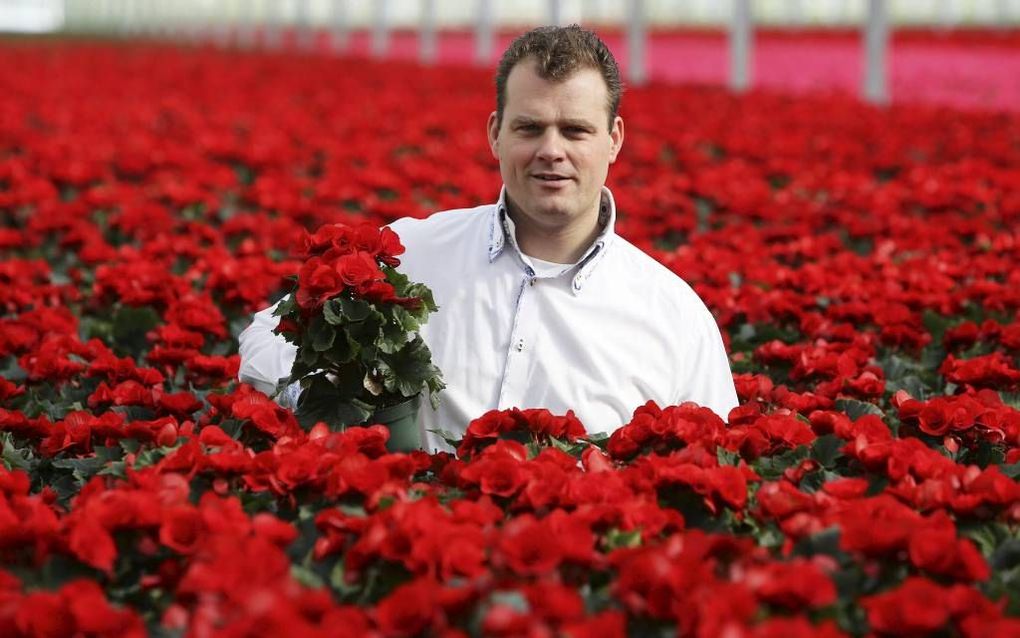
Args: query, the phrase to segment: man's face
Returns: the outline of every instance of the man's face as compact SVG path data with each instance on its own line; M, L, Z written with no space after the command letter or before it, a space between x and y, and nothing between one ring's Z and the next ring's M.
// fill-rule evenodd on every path
M502 122L498 123L495 111L489 117L488 134L493 156L499 160L501 176L515 211L530 228L551 234L590 224L597 218L601 188L605 182L609 165L615 161L623 140L623 120L617 116L610 127L607 122L607 87L599 72L591 68L581 68L563 81L550 81L539 76L533 60L525 59L512 68L506 83L506 99Z

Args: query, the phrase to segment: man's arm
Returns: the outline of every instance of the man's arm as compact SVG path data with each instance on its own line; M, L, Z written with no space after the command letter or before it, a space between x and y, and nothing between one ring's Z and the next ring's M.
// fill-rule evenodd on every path
M679 389L678 404L687 401L692 401L702 406L712 409L723 421L727 421L729 411L738 405L738 401L728 358L718 325L709 310L704 306L692 322L692 339L688 346L685 359L686 370L682 380L683 384Z
M254 314L252 322L239 336L239 352L241 360L238 376L239 380L249 384L267 395L275 393L278 379L289 376L297 351L296 346L288 342L281 336L272 332L278 324L280 319L272 314L276 307L275 304Z

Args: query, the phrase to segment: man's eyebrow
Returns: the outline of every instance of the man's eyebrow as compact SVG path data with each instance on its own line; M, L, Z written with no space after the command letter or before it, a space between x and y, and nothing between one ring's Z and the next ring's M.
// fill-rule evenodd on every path
M565 127L574 127L593 130L596 128L594 124L584 119L568 118L558 122L559 125Z
M557 125L563 127L573 127L593 130L597 127L591 122L582 118L566 118L556 122ZM517 116L511 120L511 126L534 125L544 125L545 123L539 119L527 116Z

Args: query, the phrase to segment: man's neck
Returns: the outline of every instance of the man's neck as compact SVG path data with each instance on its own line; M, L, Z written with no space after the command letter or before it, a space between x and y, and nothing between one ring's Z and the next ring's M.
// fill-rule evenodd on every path
M526 216L517 213L516 206L507 198L506 202L508 213L514 222L516 240L521 251L528 256L554 263L569 264L576 263L584 254L602 230L598 213L602 200L597 201L595 210L578 223L570 226L556 229L541 228L531 224Z

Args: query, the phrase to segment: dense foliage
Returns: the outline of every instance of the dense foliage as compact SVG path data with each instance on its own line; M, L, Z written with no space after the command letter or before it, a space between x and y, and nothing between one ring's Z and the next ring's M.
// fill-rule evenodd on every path
M515 410L478 415L454 454L388 454L383 428L302 428L291 412L236 381L236 337L253 311L284 294L301 263L294 252L305 232L334 221L381 222L495 199L500 183L481 128L493 102L487 73L296 57L82 46L3 48L0 78L0 370L0 634L13 636L122 635L462 635L601 636L1016 635L1020 630L1020 320L1020 118L905 107L876 111L842 98L789 98L663 86L629 91L624 101L628 140L609 180L620 207L619 231L693 284L715 313L730 348L741 404L724 421L698 405L643 406L609 438L590 442L575 416Z

